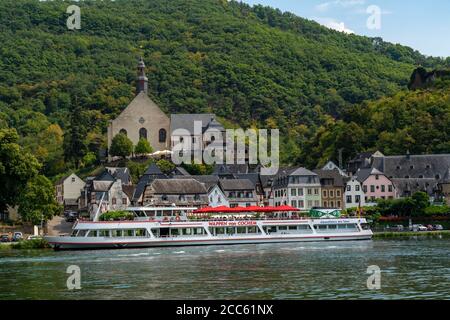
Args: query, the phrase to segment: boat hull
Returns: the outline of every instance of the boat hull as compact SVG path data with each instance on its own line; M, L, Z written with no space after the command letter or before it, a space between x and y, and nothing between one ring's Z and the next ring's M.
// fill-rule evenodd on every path
M271 236L248 238L243 238L225 237L221 238L205 237L201 239L177 239L173 238L167 239L137 239L129 240L125 239L117 240L106 240L102 241L97 238L84 238L82 239L74 237L44 237L55 250L101 249L141 248L150 247L192 246L219 245L259 244L272 243L311 242L328 241L344 241L371 240L373 235L372 232L359 232L361 233L332 235L326 234L316 234L296 236Z

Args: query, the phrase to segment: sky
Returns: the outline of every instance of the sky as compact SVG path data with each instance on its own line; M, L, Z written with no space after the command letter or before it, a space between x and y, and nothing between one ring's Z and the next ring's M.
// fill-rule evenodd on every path
M402 44L413 48L426 55L446 57L450 57L450 0L445 0L241 0L251 5L260 4L291 12L299 16L316 21L328 27L344 32L373 37L380 37L389 42Z

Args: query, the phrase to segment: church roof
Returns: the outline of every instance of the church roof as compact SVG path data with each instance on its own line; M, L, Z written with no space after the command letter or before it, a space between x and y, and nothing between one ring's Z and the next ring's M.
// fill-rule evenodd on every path
M206 129L206 128L215 116L214 114L171 114L171 132L178 129L183 129L189 131L192 135L194 132L194 121L198 121L202 123L202 134Z

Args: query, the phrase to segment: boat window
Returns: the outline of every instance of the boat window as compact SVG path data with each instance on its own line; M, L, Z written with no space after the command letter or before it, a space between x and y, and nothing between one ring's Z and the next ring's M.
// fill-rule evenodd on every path
M163 211L163 216L166 217L170 217L172 215L172 211Z
M321 230L327 229L327 225L318 225L318 229Z
M79 230L77 236L78 237L85 237L88 231L89 230Z
M297 230L297 226L289 226L288 229L291 230Z
M216 235L225 234L225 228L221 227L217 228L213 228L215 229L215 233Z
M241 234L246 233L246 227L237 227L236 230L238 234Z
M145 237L146 235L146 229L136 229L135 232L135 236L138 237Z
M180 235L182 230L177 228L171 228L170 231L170 235L173 236L178 236Z
M98 231L96 230L90 230L88 236L91 237L97 237L98 235Z
M346 225L343 224L339 224L341 225L338 225L338 229L346 229Z
M160 210L156 211L156 215L157 217L161 217L162 216L162 212L163 211Z
M124 230L119 229L121 230L111 230L111 236L114 237L122 237L123 231Z
M258 228L254 226L250 227L247 227L247 232L250 233L257 233L259 232L259 228Z
M337 229L337 225L328 225L328 229Z
M99 230L99 236L102 237L109 237L109 230Z
M230 234L234 234L236 233L235 231L235 227L228 227L226 228L226 232L229 236Z
M123 235L125 237L133 237L134 235L134 230L129 229L127 230L123 230L122 236Z
M299 224L298 229L302 230L306 230L311 229L309 225L300 225ZM315 224L314 228L316 229L317 226Z
M278 230L283 231L287 230L289 228L286 226L280 226L279 225Z

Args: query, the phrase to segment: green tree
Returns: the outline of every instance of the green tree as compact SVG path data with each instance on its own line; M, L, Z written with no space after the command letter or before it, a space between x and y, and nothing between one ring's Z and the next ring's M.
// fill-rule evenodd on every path
M170 174L175 168L177 166L171 162L167 160L163 159L162 159L158 161L157 160L156 164L162 172L166 174Z
M79 168L81 161L83 157L87 151L87 147L85 143L85 139L87 132L86 123L84 119L81 107L77 103L77 105L72 111L70 116L70 120L69 129L65 132L64 137L64 155L66 160L74 163L76 168Z
M147 139L143 138L140 138L136 146L135 147L135 154L145 154L152 153L153 151L153 149Z
M125 134L119 133L112 139L111 146L109 151L111 156L117 156L121 157L125 159L128 156L132 154L133 150L133 144L132 142Z
M50 219L55 215L61 212L62 207L57 204L54 194L54 187L50 180L41 175L38 175L28 181L25 188L20 192L18 213L20 214L23 220L35 224L39 224L42 220L46 221Z
M0 132L0 209L3 213L9 206L14 206L18 204L19 196L29 180L36 176L41 167L40 164L34 156L26 152L17 144L19 137L15 129L1 129Z

